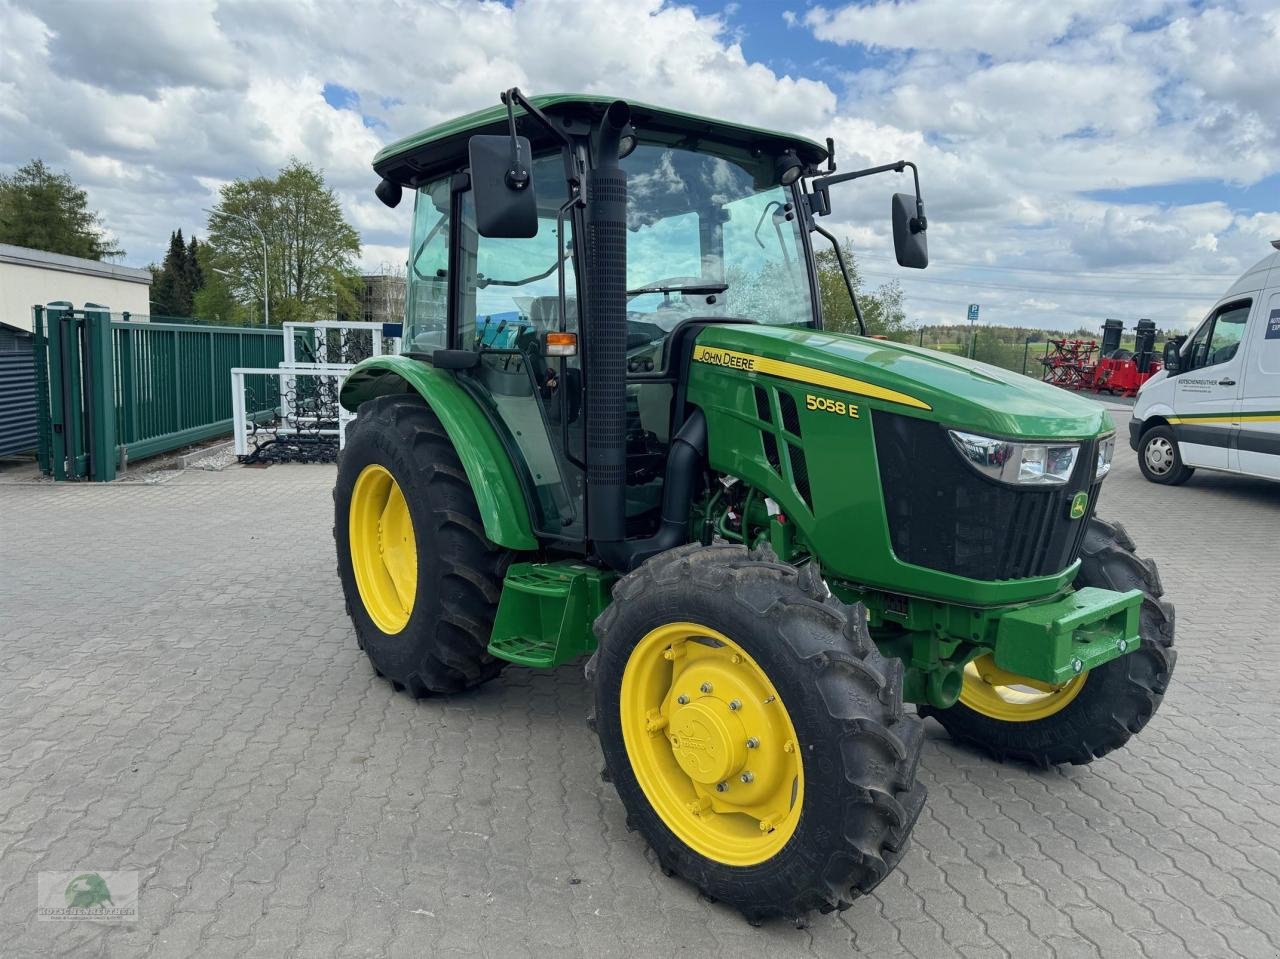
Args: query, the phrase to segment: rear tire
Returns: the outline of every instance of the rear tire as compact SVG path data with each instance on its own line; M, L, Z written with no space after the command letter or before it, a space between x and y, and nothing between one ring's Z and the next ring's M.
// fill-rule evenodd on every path
M1184 465L1174 431L1169 426L1156 426L1144 433L1141 439L1138 459L1140 468L1145 478L1154 483L1165 485L1179 485L1186 482L1194 473L1194 468Z
M338 571L357 638L378 674L417 697L468 690L497 676L505 663L486 652L504 575L512 554L488 541L471 488L450 439L434 413L417 396L397 395L377 398L361 405L357 419L348 428L345 449L340 453L334 497ZM390 619L365 577L370 596L362 596L356 569L362 543L374 542L375 555L382 552L382 519L376 520L377 530L360 531L360 508L352 519L353 501L362 474L388 472L407 507L416 567L416 590L411 585L401 592L412 593L411 608ZM357 538L355 558L352 551L353 532Z
M1076 587L1092 586L1119 591L1141 589L1144 593L1140 614L1140 647L1078 677L1082 685L1053 714L1027 721L1010 721L993 718L960 702L945 710L921 705L920 715L937 719L954 739L979 747L998 760L1020 760L1044 767L1062 763L1085 764L1122 746L1144 728L1159 707L1169 683L1177 655L1173 647L1175 618L1174 605L1162 599L1163 591L1155 562L1137 557L1134 544L1122 526L1092 518L1082 546L1081 567L1074 583ZM967 671L965 682L981 681Z
M864 608L819 600L793 567L756 560L741 546L688 546L659 555L617 583L613 602L595 623L600 648L589 669L595 686L595 722L609 778L626 808L628 827L641 831L666 873L679 873L710 897L736 907L751 920L846 908L855 897L870 892L899 861L926 794L915 778L922 738L921 724L902 710L902 665L881 656L868 634ZM751 804L779 762L797 775L781 794L789 812L757 822L732 804ZM694 637L678 643L695 649L677 654L670 640L658 645L649 676L662 681L637 683L635 662L672 628ZM729 700L735 668L761 673L773 694ZM638 689L651 691L656 708L622 716ZM700 783L679 771L704 762L725 764ZM721 758L746 735L741 768ZM769 725L779 708L787 721L784 734ZM724 741L704 734L723 720ZM716 830L743 829L721 845ZM751 768L760 770L759 779L744 779ZM689 719L700 708L710 720ZM646 718L656 724L645 741ZM793 735L791 750L778 740Z

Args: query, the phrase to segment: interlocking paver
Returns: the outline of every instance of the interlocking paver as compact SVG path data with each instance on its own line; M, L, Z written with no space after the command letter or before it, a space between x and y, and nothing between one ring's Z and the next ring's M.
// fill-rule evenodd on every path
M1280 524L1280 485L1203 473L1176 490L1144 483L1127 449L1105 485L1100 513L1125 523L1145 554L1155 557L1178 614L1179 668L1160 715L1128 748L1085 767L1045 771L996 766L929 727L921 773L931 797L900 870L846 913L756 928L660 872L600 774L598 747L583 720L590 695L576 665L540 674L514 668L474 695L414 702L376 678L353 641L334 572L329 466L293 466L175 474L143 485L0 484L0 818L0 921L4 956L486 956L703 954L793 956L1260 956L1280 955L1280 740L1274 734L1280 666L1280 596L1274 585ZM35 922L37 872L81 868L140 870L142 915L136 927Z

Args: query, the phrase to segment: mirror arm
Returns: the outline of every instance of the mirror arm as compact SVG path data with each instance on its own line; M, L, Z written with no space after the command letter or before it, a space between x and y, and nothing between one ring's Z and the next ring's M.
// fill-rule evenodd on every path
M834 236L815 222L812 228L826 238L832 246L853 306L861 335L866 336L866 328L862 312L855 292L838 242Z
M899 173L903 166L910 167L913 175L915 191L917 216L911 221L910 226L913 233L927 232L927 219L925 215L920 186L917 166L912 161L899 161Z
M515 134L514 106L518 105L530 116L536 120L547 130L560 140L567 151L565 158L566 181L576 187L579 182L579 174L574 161L574 142L564 131L555 125L546 114L535 105L515 86L499 95L501 100L507 107L514 152Z
M916 217L912 218L910 226L914 234L927 231L927 220L924 211L917 166L911 161L901 160L896 162L875 167L838 174L831 174L814 179L810 181L811 192L825 196L832 185L886 172L902 172L909 167L913 173L916 201ZM823 205L829 212L829 203Z
M814 190L824 190L836 184L886 172L902 172L906 165L915 166L907 161L897 161L897 162L860 170L822 176L811 181L811 185Z
M514 111L515 98L510 98L505 94L501 97L507 108L510 144L510 161L506 176L506 185L513 190L522 191L528 187L530 180L530 174L520 161L518 139ZM513 88L512 92L518 92Z

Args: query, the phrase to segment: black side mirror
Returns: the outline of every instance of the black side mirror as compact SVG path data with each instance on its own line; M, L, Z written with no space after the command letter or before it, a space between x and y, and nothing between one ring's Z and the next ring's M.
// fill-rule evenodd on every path
M530 141L524 137L476 135L469 140L470 173L478 231L481 236L495 238L530 238L537 235L538 226L537 205L531 173L532 162Z
M915 196L899 193L893 195L892 206L892 221L896 259L900 266L918 269L926 268L929 262L926 233L927 224L924 217L922 207Z
M1163 365L1167 374L1173 375L1179 372L1181 368L1181 359L1180 352L1181 340L1171 340L1164 343L1163 360Z

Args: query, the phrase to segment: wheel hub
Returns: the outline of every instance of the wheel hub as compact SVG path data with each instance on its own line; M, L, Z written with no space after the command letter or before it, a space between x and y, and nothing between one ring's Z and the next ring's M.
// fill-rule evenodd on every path
M672 752L680 766L693 781L707 785L713 785L726 780L741 770L746 760L748 737L742 723L724 701L710 696L692 703L676 707L670 724Z
M1162 474L1170 468L1173 458L1171 445L1162 437L1157 437L1148 444L1146 450L1146 457L1149 468L1157 474Z

